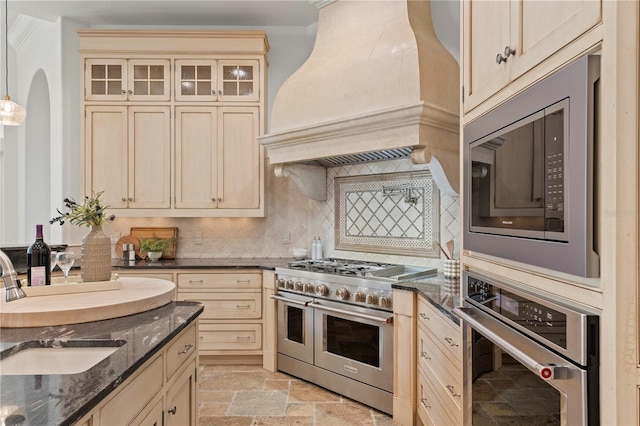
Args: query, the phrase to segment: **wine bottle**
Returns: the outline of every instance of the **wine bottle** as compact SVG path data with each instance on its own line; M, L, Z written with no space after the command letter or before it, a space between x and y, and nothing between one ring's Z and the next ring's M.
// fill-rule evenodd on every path
M36 225L36 241L27 248L27 263L28 269L27 274L28 282L28 286L36 286L51 285L50 256L51 251L49 246L44 242L43 235L43 225Z

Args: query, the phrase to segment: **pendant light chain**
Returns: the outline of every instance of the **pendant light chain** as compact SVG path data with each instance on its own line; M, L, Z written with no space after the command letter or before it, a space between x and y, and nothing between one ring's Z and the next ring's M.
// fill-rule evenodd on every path
M5 94L7 95L9 94L8 85L8 29L8 0L5 0Z

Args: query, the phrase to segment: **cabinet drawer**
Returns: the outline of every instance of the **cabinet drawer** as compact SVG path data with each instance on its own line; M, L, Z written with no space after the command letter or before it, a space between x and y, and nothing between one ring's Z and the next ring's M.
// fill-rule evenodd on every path
M462 411L460 411L458 416L453 416L445 408L440 396L429 379L421 369L418 369L417 380L417 413L424 425L432 425L436 426L447 425L458 425L462 424Z
M457 325L441 313L427 301L420 297L418 300L418 324L423 326L428 333L433 336L436 344L440 346L448 360L456 365L460 365L462 357L461 330L459 325Z
M210 292L179 293L178 300L185 301L195 301L203 304L204 310L200 318L204 320L233 319L260 319L262 314L261 292L232 293Z
M443 398L447 398L460 410L462 406L461 396L462 392L462 375L459 364L454 364L448 360L438 345L434 344L433 340L425 331L422 326L418 326L418 368L428 373L438 381L433 383L433 385L443 390Z
M145 272L131 273L127 272L117 271L119 277L138 277L152 278L161 279L173 282L173 273L154 273L150 272L150 273Z
M201 351L212 350L259 350L262 346L262 324L201 324L199 332L199 347Z
M169 381L173 375L196 351L196 328L194 324L185 330L181 336L177 337L177 340L168 347L166 354L166 363L167 381Z
M142 372L128 383L126 382L119 387L123 389L100 410L100 424L107 425L122 425L129 424L132 420L162 388L163 384L163 374L162 370L163 360L161 355Z
M184 274L178 273L178 287L182 289L257 289L261 288L262 282L262 274L254 273L224 274L217 274L205 273L201 274L191 273Z

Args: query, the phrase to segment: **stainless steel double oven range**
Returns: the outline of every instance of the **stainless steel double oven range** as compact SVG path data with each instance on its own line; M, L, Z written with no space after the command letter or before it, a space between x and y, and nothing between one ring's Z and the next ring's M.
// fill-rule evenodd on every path
M597 313L567 301L551 299L529 291L509 280L474 271L464 271L462 281L463 305L453 310L462 319L467 363L465 370L465 400L472 404L472 425L496 424L599 425L599 318Z
M436 274L436 270L427 268L412 268L396 265L329 258L320 260L309 260L290 263L288 268L276 268L278 290L271 298L278 300L278 370L309 381L392 415L393 395L393 317L392 282Z

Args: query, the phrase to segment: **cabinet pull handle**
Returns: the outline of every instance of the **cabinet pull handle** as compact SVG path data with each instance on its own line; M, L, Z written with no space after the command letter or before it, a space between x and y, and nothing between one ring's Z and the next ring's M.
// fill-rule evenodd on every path
M217 200L218 202L222 202L222 198L218 198Z
M132 202L134 200L130 197L129 196L128 201Z
M237 336L237 340L242 340L249 341L251 340L251 336Z
M133 92L133 91L129 89L127 92L128 94L132 94Z
M419 313L420 317L426 320L430 320L430 318L424 313L420 313L420 315Z
M175 406L173 407L169 409L168 408L168 413L173 414L171 415L175 415L177 411L177 407Z
M454 390L454 386L452 385L446 385L446 387L450 393L453 397L460 397L460 394L455 393Z
M122 89L121 92L122 94L126 94L126 90Z
M252 306L249 304L245 305L236 305L236 308L239 309L248 309Z
M430 409L432 407L429 405L427 405L427 400L425 398L421 398L420 403L421 401L421 403L426 409Z
M189 280L189 283L203 283L203 280Z
M124 197L122 197L121 201L124 202L126 202L126 198Z
M218 94L221 95L222 95L222 90L218 90Z
M456 343L454 343L453 339L449 337L444 338L444 340L452 347L458 347L458 344Z
M245 283L248 284L252 281L250 280L237 280L237 284Z
M496 56L496 62L497 64L501 64L503 62L507 62L507 58L512 55L516 53L515 49L511 48L510 46L506 46L504 50L504 53L498 53Z
M426 352L421 352L420 354L421 358L428 360L431 360L431 356L430 358Z
M185 344L185 349L181 351L178 351L178 355L185 354L195 345L191 344Z

